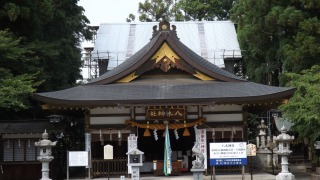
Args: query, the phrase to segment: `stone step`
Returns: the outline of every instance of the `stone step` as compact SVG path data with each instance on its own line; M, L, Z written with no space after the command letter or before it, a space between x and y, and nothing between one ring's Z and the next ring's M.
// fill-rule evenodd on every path
M289 156L288 160L289 159L304 159L304 156Z
M307 169L311 168L311 165L307 166L309 165L291 165L290 163L289 167L289 171L292 173L307 173Z

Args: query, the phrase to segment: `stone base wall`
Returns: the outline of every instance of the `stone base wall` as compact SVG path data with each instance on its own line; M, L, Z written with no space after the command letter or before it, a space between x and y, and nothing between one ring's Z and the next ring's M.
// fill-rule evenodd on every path
M256 161L256 165L255 166L258 170L263 171L267 171L267 169L272 168L272 157L271 159L272 154L271 151L257 151ZM275 162L274 167L276 170L279 166L278 161L278 154L273 153L273 162Z

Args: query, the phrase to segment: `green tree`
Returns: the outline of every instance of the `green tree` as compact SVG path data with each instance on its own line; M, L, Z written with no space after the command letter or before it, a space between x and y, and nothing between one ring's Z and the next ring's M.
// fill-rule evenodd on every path
M133 14L129 14L129 17L127 18L126 19L127 22L132 22L133 21L134 23L135 19L135 15Z
M42 83L42 81L35 81L36 76L41 69L36 67L39 63L33 52L30 47L23 46L20 42L22 38L14 39L13 34L6 31L0 31L0 65L1 63L0 72L0 109L12 109L15 111L22 109L27 109L30 105L28 101L32 94L32 93L36 91L35 87L36 87ZM29 68L21 72L22 67L18 66L24 66L28 65Z
M309 0L291 1L282 0L276 1L252 0L237 0L231 11L231 19L238 24L237 33L241 49L246 51L243 52L244 57L242 71L250 80L264 84L279 85L279 74L286 72L290 72L299 73L301 70L309 68L317 62L317 56L319 56L320 49L318 48L320 37L316 30L319 26L318 19L320 7L320 1Z
M295 123L294 129L299 133L299 139L303 141L303 138L311 138L310 144L312 144L317 140L319 140L320 134L319 130L320 128L320 66L315 64L311 69L303 70L300 74L294 73L285 73L286 86L291 87L298 87L295 93L288 103L280 106L279 108L284 111L286 115L291 121Z
M145 0L143 3L139 1L138 9L139 17L139 21L144 22L150 22L163 20L164 16L166 21L171 21L175 17L176 22L177 21L181 19L176 19L180 17L181 17L181 11L177 8L175 3L173 3L173 0ZM133 14L129 14L129 17L125 20L128 22L134 21L135 17Z
M182 12L180 19L198 21L205 20L209 21L220 20L226 20L230 18L230 10L232 7L234 3L234 1L230 0L184 0L179 2L177 7L183 11L185 15L184 16Z
M37 65L21 60L2 65L1 67L7 69L12 73L13 77L26 73L30 75L39 72L35 77L34 82L44 82L37 87L37 92L42 92L58 90L70 87L76 85L76 80L81 79L80 68L82 65L80 44L83 39L89 40L93 38L91 30L87 25L90 21L83 15L84 9L77 5L78 0L4 0L0 2L0 30L8 29L20 40L20 44L32 51L32 56L36 58ZM38 106L36 101L29 99L33 107L27 111L19 111L20 115L25 113L24 118L37 117L42 118L41 111L37 110ZM0 111L1 119L11 118L15 113Z

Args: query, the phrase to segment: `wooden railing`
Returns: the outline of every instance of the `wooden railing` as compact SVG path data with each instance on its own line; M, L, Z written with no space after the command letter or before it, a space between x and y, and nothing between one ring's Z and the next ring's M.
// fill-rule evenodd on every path
M91 162L92 164L91 172L91 176L94 178L99 177L103 177L108 176L108 164L110 167L110 176L116 176L123 175L127 175L128 171L127 164L128 162L127 157L119 157L111 160L107 160L95 158L92 158Z

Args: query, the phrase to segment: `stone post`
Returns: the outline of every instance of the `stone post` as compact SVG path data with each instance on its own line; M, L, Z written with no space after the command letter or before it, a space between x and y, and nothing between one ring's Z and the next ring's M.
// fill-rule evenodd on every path
M40 147L40 156L37 157L37 160L41 162L42 162L42 178L39 180L52 180L50 179L49 178L49 162L51 162L54 158L51 154L51 147L57 146L56 145L57 141L53 142L52 143L49 139L48 141L48 134L45 129L45 131L42 135L42 139L44 139L39 141L40 142L35 142L35 146Z
M257 135L256 140L256 147L259 148L260 146L258 145L260 145L259 141L259 137Z
M291 142L294 138L294 136L289 136L291 135L286 134L287 130L285 126L283 124L283 127L281 129L281 134L274 139L279 142L279 149L277 152L277 154L281 156L281 161L282 171L276 176L276 180L295 180L295 176L290 172L288 170L288 165L289 165L288 161L288 157L292 152L290 149L290 140Z
M274 151L278 151L278 148L275 140L276 136L273 136L273 143L276 145L273 147L276 147L272 150Z

